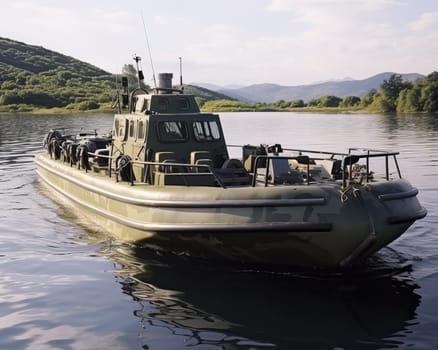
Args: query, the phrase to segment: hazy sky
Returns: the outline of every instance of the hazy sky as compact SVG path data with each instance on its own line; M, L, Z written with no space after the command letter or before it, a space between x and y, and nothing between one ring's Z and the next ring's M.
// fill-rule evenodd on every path
M141 55L146 81L151 82L152 74L142 16L148 35L155 72L179 72L178 56L183 58L183 73L185 82L209 82L223 85L230 84L246 85L263 82L292 85L349 77L360 79L386 71L405 73L415 72L426 74L438 69L438 0L153 0L16 0L0 0L0 36L51 49L90 63L113 73L119 73L124 63L131 63L133 54Z

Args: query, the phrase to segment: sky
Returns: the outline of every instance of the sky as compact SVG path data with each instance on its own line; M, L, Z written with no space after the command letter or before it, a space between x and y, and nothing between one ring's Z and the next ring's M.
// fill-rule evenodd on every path
M124 64L131 63L134 55L141 56L146 83L152 82L153 72L174 72L174 82L179 82L179 57L181 57L184 82L210 83L225 86L271 83L292 86L345 78L364 79L382 72L413 73L428 74L438 69L438 0L213 0L68 0L0 0L0 36L53 50L92 64L112 73L120 73Z

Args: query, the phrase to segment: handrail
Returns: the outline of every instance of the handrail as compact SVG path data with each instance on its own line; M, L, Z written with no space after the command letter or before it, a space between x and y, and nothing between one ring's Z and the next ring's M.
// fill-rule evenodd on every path
M342 157L342 187L346 189L353 179L352 176L352 166L357 163L359 159L366 159L366 182L370 181L369 160L373 158L385 157L385 176L388 181L390 177L389 166L389 157L393 158L394 162L399 178L403 178L402 177L397 158L398 152L360 148L349 148L349 153L344 153L320 151L315 151L299 149L291 149L287 148L282 150L298 152L298 156L256 155L254 165L254 172L251 185L255 188L257 177L258 166L262 160L268 160L265 170L265 187L268 186L269 178L270 164L269 160L274 159L300 160L307 159L307 173L306 184L310 185L310 159L315 160L334 159L335 155ZM183 167L190 170L186 173L194 173L193 169L206 169L206 174L211 174L219 185L224 188L227 188L216 171L210 165L200 164L176 163L133 160L132 159L128 162L133 165L139 165L162 166L171 167L169 166ZM113 160L114 156L88 152L88 155L106 159ZM303 153L325 154L330 156L330 158L311 158ZM134 184L133 180L132 165L131 168L131 184ZM227 145L227 147L244 147L236 145ZM111 173L111 163L110 161L108 167ZM362 153L354 153L359 151Z
M392 156L399 178L402 178L401 172L398 163L396 156L400 154L399 152L388 151L368 149L358 148L349 148L349 154L344 157L342 161L342 170L343 168L342 176L343 188L345 189L347 186L347 180L345 177L345 171L348 166L349 177L348 180L350 183L352 179L352 166L360 159L366 158L366 182L368 182L370 177L369 166L369 158L385 158L385 177L388 182L390 177L389 166L389 157ZM366 152L365 154L360 154L350 153L353 151L357 151ZM373 154L370 152L377 152Z
M155 166L165 166L169 167L172 166L183 167L188 169L193 168L199 169L199 168L208 170L208 174L212 174L214 178L221 187L226 188L226 186L217 174L213 169L213 168L208 165L204 164L194 164L170 162L154 162L150 161L130 160L130 164L152 165ZM104 158L112 160L114 157L109 155L104 155L98 154L91 152L87 153L92 156ZM133 180L132 167L131 170L131 183L133 186ZM192 171L187 173L193 173ZM184 173L183 174L184 177Z
M390 151L373 149L363 148L349 148L348 153L338 152L325 151L315 150L300 149L290 148L283 148L283 151L297 152L302 153L323 154L330 155L335 156L333 155L346 156L351 155L353 151L358 151L367 152L370 157L375 157L389 155L387 156L395 155L399 155L399 152ZM243 148L243 145L230 145L225 146L232 148ZM369 152L375 152L380 154L372 154Z
M268 187L268 183L269 179L268 180L270 164L269 160L276 159L285 159L289 160L292 159L296 160L300 159L301 160L303 156L278 156L258 155L260 156L256 156L254 163L254 173L252 181L252 187L255 187L256 184L258 164L262 159L267 160L265 171L265 187ZM310 158L306 156L307 160L307 180L306 178L307 185L310 185Z
M399 155L399 152L390 151L384 150L371 149L365 148L349 148L349 154L351 154L353 150L354 151L358 151L365 152L369 154L371 153L369 152L375 152L380 154L381 156L386 155Z
M201 168L202 169L206 169L210 172L204 174L212 174L214 178L221 187L226 188L225 184L222 181L215 171L214 172L213 168L208 165L204 164L190 164L186 163L166 162L158 162L146 161L134 160L130 160L131 165L132 164L150 165L159 166L164 166L171 167L169 166L183 167L187 169L195 168L197 169ZM131 184L133 184L133 177L131 173ZM182 177L183 176L187 173L182 173ZM186 174L190 173L194 173L190 171ZM132 173L132 168L131 171Z
M286 148L282 148L284 152L285 151L295 152L302 153L306 153L321 154L325 154L335 156L333 155L345 156L349 154L345 153L338 152L322 151L308 150L302 149ZM234 148L242 148L245 146L241 145L234 145L228 144L230 145L226 145L227 147Z
M97 154L92 152L88 152L88 156L89 155L97 157L105 158L110 159L114 158L114 157L109 155Z
M349 154L339 152L323 151L307 150L301 149L283 148L283 150L288 151L294 152L305 153L322 154L331 155L332 157L336 155L343 156L345 156Z
M184 94L184 91L182 89L168 88L159 87L155 87L153 90L155 93L159 93L159 91L170 92L168 93L178 92L180 94Z
M114 158L114 157L110 155L98 154L92 152L88 152L88 156L89 155L96 157L105 158L111 160ZM108 168L109 176L111 179L111 161L108 162Z

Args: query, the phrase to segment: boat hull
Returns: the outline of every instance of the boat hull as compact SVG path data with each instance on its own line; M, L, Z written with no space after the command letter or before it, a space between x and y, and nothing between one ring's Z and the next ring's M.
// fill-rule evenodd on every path
M116 238L171 252L216 260L259 265L282 265L321 268L334 268L347 266L372 254L398 237L416 220L427 214L416 199L416 190L406 181L400 180L358 187L341 200L339 184L262 187L216 188L208 187L132 185L92 172L86 173L64 163L50 159L45 153L36 156L37 170L42 180L55 190L71 200Z

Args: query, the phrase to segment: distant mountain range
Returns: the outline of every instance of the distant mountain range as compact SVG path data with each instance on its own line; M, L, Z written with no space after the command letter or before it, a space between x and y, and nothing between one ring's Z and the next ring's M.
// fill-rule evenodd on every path
M346 96L356 96L361 97L373 89L379 90L383 81L389 79L392 74L398 74L400 73L384 72L362 80L352 80L331 81L307 85L291 86L286 86L275 84L256 84L248 86L234 88L217 86L212 84L196 83L192 84L213 90L238 100L250 102L262 102L271 103L280 100L291 101L289 100L301 99L306 102L312 99L327 95L333 95L342 98ZM414 81L425 76L415 73L400 74L405 81Z

